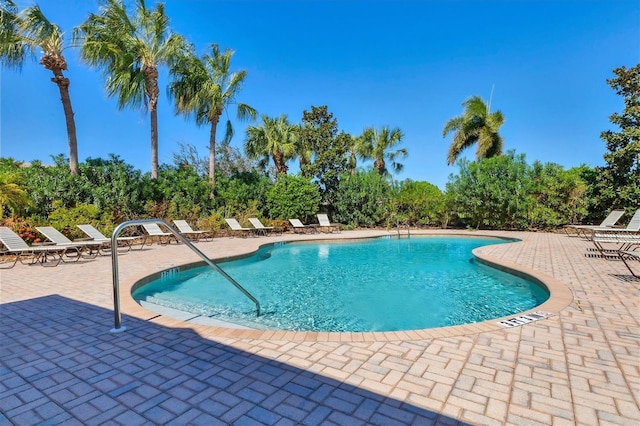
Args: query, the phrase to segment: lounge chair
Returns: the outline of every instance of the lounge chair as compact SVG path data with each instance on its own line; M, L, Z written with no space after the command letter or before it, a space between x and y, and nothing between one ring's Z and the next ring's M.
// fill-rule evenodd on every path
M604 220L598 225L567 225L565 228L566 231L572 230L579 236L588 237L593 229L613 228L620 218L624 215L625 211L623 210L612 210Z
M101 233L98 229L89 224L81 224L76 226L81 229L86 235L94 241L98 242L102 242L108 245L107 249L110 249L111 242L111 238L107 237ZM139 236L129 236L117 237L118 244L127 248L127 251L131 249L133 245L136 241L140 241L140 249L143 249L146 239L147 235L143 235Z
M331 233L335 230L336 232L340 232L339 227L340 224L330 222L327 214L322 214L318 213L317 216L319 224L319 229L322 231Z
M634 277L640 277L640 276L635 274L631 268L628 262L628 260L640 260L640 251L619 251L618 254L619 257L624 263L627 268Z
M163 231L157 223L143 223L142 226L148 235L148 238L156 239L160 245L166 245L170 244L172 240L179 244L178 238L172 233Z
M24 264L27 257L31 258L30 264L34 264L38 263L43 266L56 266L62 261L66 262L65 257L74 252L72 261L78 261L80 250L78 246L72 245L65 246L51 245L46 245L30 246L17 234L7 227L0 227L0 240L5 248L5 255L15 255L13 263L6 269L13 268L18 261Z
M245 237L250 234L254 234L255 230L254 228L246 228L241 226L238 221L234 218L225 218L225 222L226 222L233 232L234 234L238 234L244 237Z
M613 255L617 256L616 252L627 250L633 246L640 244L640 209L638 209L633 216L625 228L592 228L588 237L594 244L597 250L604 256L609 256ZM618 248L607 248L606 244L617 244Z
M95 258L103 249L108 248L109 244L104 242L89 240L83 240L73 241L69 239L63 234L55 228L51 226L41 226L36 228L41 234L58 246L75 246L80 248L80 255L84 257Z
M289 219L289 221L293 227L294 233L317 233L317 226L315 225L304 225L300 220L296 218L297 219Z
M179 232L189 239L197 242L202 238L206 238L211 235L211 231L197 230L193 230L189 224L186 220L173 220L173 222L176 226Z
M274 228L275 227L269 226L264 226L258 218L248 218L249 221L255 229L256 234L258 234L266 236L268 232L273 232Z

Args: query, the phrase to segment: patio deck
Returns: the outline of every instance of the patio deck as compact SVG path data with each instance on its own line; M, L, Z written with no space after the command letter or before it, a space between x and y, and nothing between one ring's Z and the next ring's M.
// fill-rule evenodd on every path
M496 321L430 330L388 333L305 333L235 330L182 322L145 310L133 302L128 291L137 279L176 265L199 260L182 245L153 246L119 255L123 321L128 331L112 334L113 310L111 260L108 256L49 268L21 265L0 272L0 425L72 424L155 424L380 425L406 424L551 425L640 425L640 280L631 276L622 262L584 256L592 243L562 234L505 232L428 231L432 233L496 235L520 238L521 242L483 247L475 253L485 259L531 273L552 287L554 297L543 309L554 316L512 328L499 327ZM257 238L219 238L196 246L213 259L241 254L268 242L320 238L353 238L385 233L373 231L349 231L332 235L286 235Z

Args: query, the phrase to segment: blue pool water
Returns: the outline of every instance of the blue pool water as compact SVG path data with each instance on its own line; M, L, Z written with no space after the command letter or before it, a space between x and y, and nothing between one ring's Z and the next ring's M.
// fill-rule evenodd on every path
M448 237L414 237L405 239L389 238L342 242L287 243L263 248L250 257L219 264L224 270L259 300L263 314L257 318L254 304L209 266L195 268L173 273L165 273L162 277L139 288L133 294L134 299L201 315L260 328L306 331L386 331L420 329L477 322L521 312L539 305L549 297L548 291L537 284L473 261L471 251L476 247L507 242L501 239Z

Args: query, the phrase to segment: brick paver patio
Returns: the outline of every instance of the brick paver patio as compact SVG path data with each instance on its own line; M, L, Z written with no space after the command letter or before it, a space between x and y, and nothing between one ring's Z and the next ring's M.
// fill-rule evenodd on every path
M183 322L140 308L129 296L130 287L143 276L199 259L182 245L151 246L119 256L124 333L109 333L114 324L111 261L107 256L48 268L23 265L0 271L0 425L81 424L260 425L398 425L462 424L485 425L640 425L640 280L631 276L622 262L592 257L588 241L562 234L503 232L472 232L521 238L521 242L483 247L475 253L484 259L530 273L550 286L553 299L538 309L553 313L552 317L507 329L493 321L458 327L391 333L302 333L229 329ZM221 238L196 245L211 258L235 256L269 242L314 237L286 235L256 238ZM377 235L385 232L350 231L323 237L344 238Z

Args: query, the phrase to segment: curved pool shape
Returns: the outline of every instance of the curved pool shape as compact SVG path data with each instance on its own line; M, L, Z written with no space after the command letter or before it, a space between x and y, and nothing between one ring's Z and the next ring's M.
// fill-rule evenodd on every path
M257 329L345 332L388 331L422 329L478 322L526 311L543 303L549 296L548 290L542 285L496 269L474 260L471 251L480 246L513 241L495 238L448 237L382 238L344 242L281 243L264 247L248 257L219 264L222 268L260 301L263 315L256 317L255 305L211 267L205 266L182 270L175 269L162 272L161 277L134 290L133 296L136 301L191 313Z

